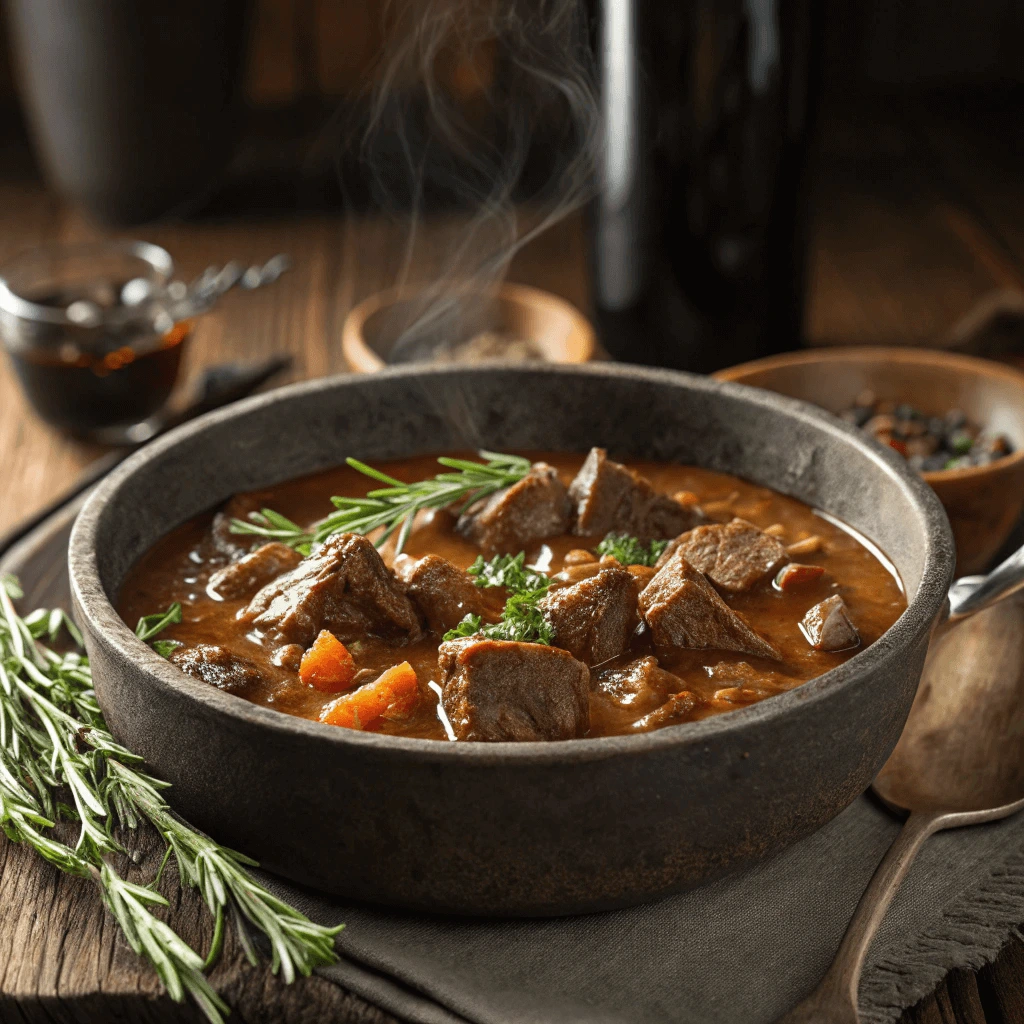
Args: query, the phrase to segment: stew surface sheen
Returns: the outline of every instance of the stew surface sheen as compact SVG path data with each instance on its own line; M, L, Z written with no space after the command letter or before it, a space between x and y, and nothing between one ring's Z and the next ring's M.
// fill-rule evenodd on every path
M727 712L797 686L837 666L880 637L907 607L900 580L863 543L801 502L734 477L697 468L656 462L630 461L625 464L666 494L695 493L709 523L727 523L737 516L778 537L784 546L818 536L820 550L790 556L793 562L824 567L824 575L784 592L768 579L747 592L725 595L726 603L778 649L781 661L720 650L655 647L648 629L637 631L626 655L591 670L589 736L621 735ZM285 713L315 720L335 696L302 684L296 671L274 663L272 652L237 615L249 604L249 597L218 600L206 591L210 576L230 561L211 541L212 510L183 524L154 545L132 569L121 590L117 609L127 625L180 601L184 619L159 635L188 645L217 644L256 664L260 679L244 691L244 698ZM444 683L438 668L439 633L428 632L412 643L397 645L370 636L349 646L359 669L379 673L406 660L418 675L419 698L406 718L380 720L375 731L434 740L447 740L437 712L438 698L427 682ZM363 496L374 484L347 466L284 483L254 496L249 508L270 507L305 527L329 513L331 495ZM461 568L469 567L481 551L454 531L455 516L443 512L421 514L404 550L410 557L439 554ZM838 593L860 637L859 646L834 652L814 649L799 624L810 608ZM654 654L660 668L678 678L652 691L631 695L595 685L600 670ZM527 561L552 575L566 568L563 560L570 550L595 547L599 539L567 535L547 539L527 551ZM378 464L385 473L407 482L432 477L439 469L434 455ZM583 464L585 455L550 452L523 452L530 460L550 463L567 485ZM697 696L693 706L658 722L643 720L680 689ZM388 544L380 552L391 565ZM476 460L474 452L458 456Z

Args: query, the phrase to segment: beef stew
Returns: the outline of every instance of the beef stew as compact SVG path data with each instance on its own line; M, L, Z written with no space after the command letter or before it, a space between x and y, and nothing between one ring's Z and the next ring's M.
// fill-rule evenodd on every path
M420 510L400 547L398 531L376 549L377 535L341 531L320 539L238 534L237 523L268 507L300 533L335 505L367 494L367 477L349 465L235 499L174 529L139 560L122 587L118 610L128 624L179 601L183 616L160 634L172 662L193 678L281 712L354 728L432 740L550 740L628 734L693 721L752 704L825 673L880 637L907 605L896 573L854 534L800 502L725 474L665 463L613 461L601 448L587 454L531 453L520 479L471 503ZM388 479L413 482L434 476L437 461L425 455L380 466Z

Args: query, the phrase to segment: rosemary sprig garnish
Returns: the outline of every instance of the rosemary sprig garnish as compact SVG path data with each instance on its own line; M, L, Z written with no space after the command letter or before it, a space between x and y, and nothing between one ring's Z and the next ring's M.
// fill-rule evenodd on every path
M487 462L481 463L441 456L437 462L452 472L439 473L432 478L411 483L404 483L354 458L345 459L348 466L386 486L369 491L365 497L331 497L336 511L316 523L309 532L269 509L250 514L249 520L232 519L230 527L232 533L254 535L281 541L307 555L312 544L320 543L333 534L343 532L366 535L379 530L375 543L379 547L398 530L394 553L402 552L417 512L460 504L463 511L477 501L519 481L530 471L531 463L523 457L482 450L478 454Z
M314 539L314 534L307 531L283 515L267 507L259 511L250 512L248 520L233 518L229 525L230 533L259 536L268 541L275 540L286 544L305 556L309 555Z
M496 556L487 563L480 555L467 571L474 577L476 585L483 587L504 587L511 592L507 600L499 622L484 625L479 615L468 614L456 627L445 634L443 640L472 636L479 636L490 639L550 644L554 636L554 632L539 604L552 584L546 574L524 567L525 553L521 552L515 556L508 555Z
M112 739L96 701L87 659L77 651L60 654L41 643L65 627L77 644L81 636L61 612L38 611L22 619L14 610L12 597L21 595L15 579L0 577L0 827L11 840L24 843L60 870L92 880L132 948L151 963L173 1000L191 996L211 1022L221 1022L227 1009L203 974L219 957L225 917L230 913L250 960L256 960L242 920L247 921L265 934L271 945L271 968L290 981L336 959L332 941L340 928L319 927L258 884L245 869L254 862L201 834L175 815L161 794L168 785L143 772L141 759ZM120 877L110 858L126 851L114 832L114 823L134 829L145 819L155 826L168 846L164 861L174 858L181 881L197 889L215 918L214 940L205 960L152 912L168 903L156 888L164 866L150 885L138 885ZM138 632L150 639L181 615L172 609L143 619ZM49 834L59 816L79 823L79 839L73 848ZM60 798L70 793L70 807Z
M623 565L636 565L653 566L667 546L668 540L652 540L647 546L636 538L624 534L608 533L595 549L600 556L609 555L615 558Z

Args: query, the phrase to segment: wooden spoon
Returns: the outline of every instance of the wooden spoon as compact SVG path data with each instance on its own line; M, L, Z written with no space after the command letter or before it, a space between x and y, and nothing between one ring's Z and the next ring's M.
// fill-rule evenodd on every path
M815 991L778 1024L858 1024L858 986L866 953L896 891L925 839L941 830L997 820L1024 808L1024 597L1005 598L1019 588L1020 551L989 576L961 579L950 591L951 615L935 631L914 705L896 748L874 783L873 790L892 810L909 812L904 827L875 872L857 908L830 969Z

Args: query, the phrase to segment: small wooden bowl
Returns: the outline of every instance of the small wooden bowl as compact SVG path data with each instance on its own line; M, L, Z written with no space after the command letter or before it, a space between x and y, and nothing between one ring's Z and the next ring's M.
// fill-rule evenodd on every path
M1024 374L1005 365L973 357L926 349L885 347L847 347L808 350L767 358L719 371L717 378L756 386L811 402L834 413L850 407L861 390L870 389L881 399L905 402L930 415L941 415L955 407L985 429L1005 434L1014 446L1013 453L986 466L923 473L923 478L935 489L951 521L958 553L957 575L984 572L1006 540L1024 509Z
M546 361L554 363L583 363L593 359L595 352L595 334L590 321L571 303L551 293L525 285L505 283L498 287L492 302L488 303L490 326L536 343ZM401 325L411 322L421 298L412 288L397 288L376 293L361 302L350 311L343 325L342 340L343 352L351 370L361 373L377 372L385 367Z

